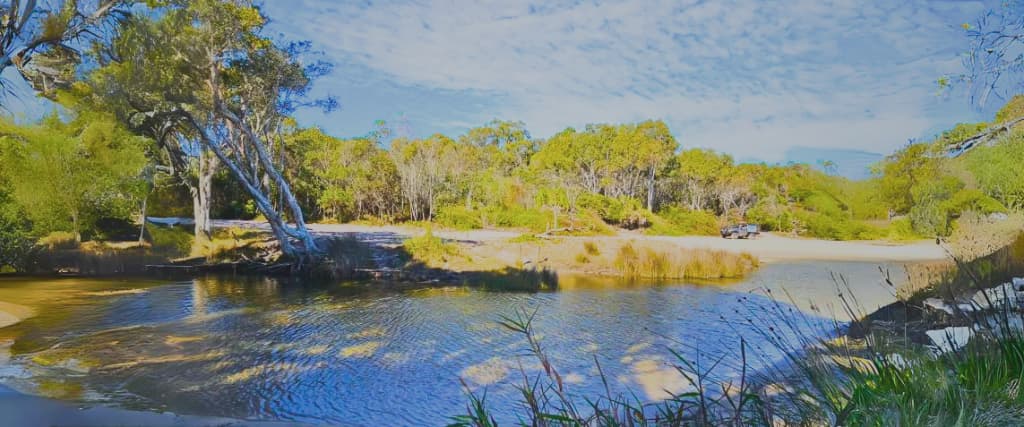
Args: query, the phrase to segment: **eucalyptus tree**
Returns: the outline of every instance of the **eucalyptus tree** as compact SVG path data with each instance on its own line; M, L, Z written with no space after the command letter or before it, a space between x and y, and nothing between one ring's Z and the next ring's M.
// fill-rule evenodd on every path
M114 28L118 20L127 16L127 6L132 2L120 0L100 0L80 2L76 0L8 0L0 4L0 75L10 67L15 67L21 76L29 82L35 90L44 95L52 95L56 89L64 88L75 81L75 67L80 61L79 47L91 41L102 39L107 30ZM0 87L6 82L0 76Z
M311 78L326 72L330 67L318 62L305 66L298 58L308 44L281 45L262 35L266 20L250 0L165 0L149 2L155 8L146 16L132 17L114 43L115 47L102 55L104 65L93 73L91 95L114 102L114 107L133 126L154 136L169 152L170 162L185 170L185 158L203 158L208 151L230 174L248 194L267 221L284 254L294 258L303 258L320 250L306 225L302 209L278 165L271 147L282 144L281 128L288 115L301 105L314 104L330 109L335 105L331 99L306 102ZM280 209L272 200L272 190L280 194Z
M419 140L397 139L392 142L390 151L400 179L400 185L413 220L431 220L437 211L440 199L451 192L460 160L455 141L441 134L437 134L428 138Z

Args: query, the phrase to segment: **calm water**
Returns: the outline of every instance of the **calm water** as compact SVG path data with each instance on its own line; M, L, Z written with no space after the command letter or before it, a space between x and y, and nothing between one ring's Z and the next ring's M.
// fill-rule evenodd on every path
M69 400L107 403L127 408L261 420L279 420L348 425L441 425L466 408L460 377L476 392L487 390L487 401L497 407L515 397L522 369L532 376L538 371L533 359L524 356L525 340L503 329L495 321L519 308L537 311L535 328L572 393L603 390L594 362L596 356L615 391L633 390L641 399L658 400L687 386L671 366L671 348L703 361L725 354L728 360L716 373L723 378L733 375L735 352L742 336L765 357L751 362L757 365L771 363L779 356L749 325L761 325L778 309L790 309L752 290L771 287L773 296L784 300L783 289L789 290L798 309L827 312L836 292L828 271L837 271L850 278L867 309L892 299L879 284L878 265L856 263L769 264L745 282L726 284L625 284L606 281L563 278L561 291L545 293L498 293L452 288L378 293L360 285L283 283L271 280L210 279L176 282L65 279L51 280L0 279L0 300L35 307L39 315L0 331L0 349L9 344L10 360L0 353L0 381L28 391Z

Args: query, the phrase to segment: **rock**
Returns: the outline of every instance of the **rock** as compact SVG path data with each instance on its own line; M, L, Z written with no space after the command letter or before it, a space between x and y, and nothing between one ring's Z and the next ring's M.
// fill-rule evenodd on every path
M974 333L971 327L962 326L964 327L949 327L939 330L931 330L924 332L934 345L937 354L943 354L959 350L966 345Z
M910 363L899 353L891 353L893 354L888 354L885 358L886 361L893 366L899 369L905 369L910 367Z
M994 212L996 213L991 213L988 217L990 220L995 221L1004 221L1008 219L1009 217L1006 213Z
M928 308L934 311L941 311L946 313L949 315L954 315L954 311L952 307L940 299L936 298L928 298L924 300L923 305Z
M1015 288L1017 288L1018 291L1023 290L1024 286L1024 278L1013 278L1011 283L1012 283Z
M1018 309L1024 301L1024 296L1020 295L1015 286L1009 282L1004 284L991 288L976 292L971 299L970 303L979 309L986 310L992 308L1000 309L1009 304L1011 309Z

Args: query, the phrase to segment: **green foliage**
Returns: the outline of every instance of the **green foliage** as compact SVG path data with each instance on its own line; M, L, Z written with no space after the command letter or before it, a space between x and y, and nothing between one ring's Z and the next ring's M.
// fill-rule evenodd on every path
M128 133L106 116L82 116L69 123L63 123L55 116L50 116L39 125L21 126L0 118L0 160L5 166L0 172L9 186L11 199L21 207L31 221L36 234L44 234L51 231L68 231L77 235L93 229L95 221L103 217L128 218L137 208L144 185L140 175L147 162L144 150L147 142Z
M917 233L914 229L912 223L909 218L901 218L892 221L887 227L883 228L880 232L884 239L897 242L902 241L908 241L920 239L922 236Z
M697 235L717 235L719 231L719 219L712 213L703 210L691 211L674 207L669 207L661 211L653 218L651 227L645 231L645 234L656 235L674 236Z
M518 207L503 208L501 207L488 207L484 211L482 216L484 223L490 226L505 228L525 229L538 233L546 231L553 225L554 218L551 212L546 212L536 209L530 209ZM567 221L564 217L559 221Z
M509 243L539 243L545 240L539 237L538 238L535 234L525 233L508 240Z
M450 205L439 208L435 221L442 226L459 230L469 230L482 228L483 224L480 211L469 210L461 205Z
M1024 117L1024 95L1018 95L1013 96L995 115L995 123L1001 124Z
M590 241L583 242L584 254L592 256L600 256L600 250L598 246L594 242Z
M429 227L424 234L404 240L402 245L403 249L416 261L421 262L429 266L435 266L443 264L452 258L461 256L461 252L456 244L447 242L440 238L435 236Z
M30 224L17 206L12 202L4 191L2 183L2 177L0 177L0 270L9 269L16 271L24 271L28 269L34 250Z
M918 186L926 185L939 177L939 159L931 155L931 145L920 143L910 145L885 159L877 168L876 172L879 176L880 193L883 200L891 210L899 214L906 214L913 208L922 196L927 196L920 193Z
M148 235L149 241L154 252L159 253L166 254L171 257L178 257L187 255L191 253L194 239L194 233L189 230L179 227L165 227L150 224L145 228Z
M812 237L833 240L869 240L883 237L881 231L877 228L863 222L841 217L835 217L811 211L796 211L795 216L802 229L803 234Z
M327 135L317 128L293 131L286 139L286 146L291 155L300 166L291 171L298 192L315 200L315 212L323 218L340 222L349 221L369 216L377 218L395 217L399 209L400 197L398 172L390 155L373 141L365 138L348 140L338 139Z
M963 161L970 172L977 180L978 187L988 195L1010 209L1020 210L1024 208L1024 151L1024 132L1017 130L995 145L979 147L966 154ZM1024 98L1018 97L1013 99L1021 100Z

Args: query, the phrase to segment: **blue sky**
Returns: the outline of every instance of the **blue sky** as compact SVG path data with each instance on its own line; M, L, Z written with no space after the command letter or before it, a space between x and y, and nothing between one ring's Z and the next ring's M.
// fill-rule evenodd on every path
M914 138L927 138L955 123L985 118L956 93L939 96L936 78L961 71L960 56L967 46L960 24L971 21L987 6L977 2L864 0L860 1L596 1L401 1L265 0L264 9L272 20L270 30L287 38L311 40L337 68L316 84L316 92L337 95L343 108L327 115L303 110L300 123L319 126L335 136L365 135L379 118L397 125L402 133L415 137L439 132L454 135L494 118L524 121L535 137L546 137L562 129L598 122L628 122L652 118L665 120L683 146L715 148L743 159L781 161L792 147L841 148L887 153Z

